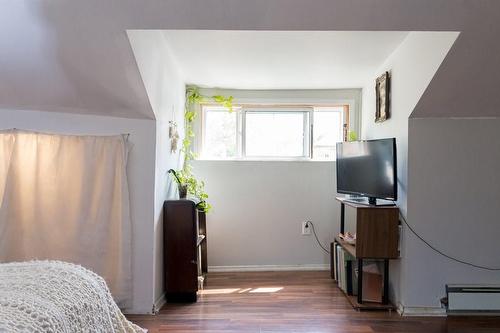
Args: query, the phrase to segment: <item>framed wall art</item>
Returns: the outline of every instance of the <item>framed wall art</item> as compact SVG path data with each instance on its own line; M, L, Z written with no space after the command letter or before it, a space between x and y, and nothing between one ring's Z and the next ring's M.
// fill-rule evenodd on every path
M376 107L375 122L382 122L390 118L390 73L386 71L385 73L380 76L376 79Z

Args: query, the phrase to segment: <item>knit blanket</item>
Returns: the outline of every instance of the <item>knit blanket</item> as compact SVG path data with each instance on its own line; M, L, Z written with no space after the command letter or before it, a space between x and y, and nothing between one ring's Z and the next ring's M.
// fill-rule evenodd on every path
M58 261L31 261L25 262L0 264L0 332L66 332L70 333L79 332L114 332L127 333L144 332L146 331L128 321L124 316L114 301L104 279L92 272L80 266Z

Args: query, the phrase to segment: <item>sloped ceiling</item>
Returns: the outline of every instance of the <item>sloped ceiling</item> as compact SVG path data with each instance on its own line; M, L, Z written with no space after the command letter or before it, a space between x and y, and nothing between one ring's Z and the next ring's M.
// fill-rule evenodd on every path
M99 114L131 118L154 118L123 27L123 21L109 9L92 1L14 1L1 1L0 16L0 108Z
M134 118L154 118L126 33L126 29L292 30L311 30L458 31L462 32L414 111L413 116L500 116L500 95L497 90L500 79L500 45L497 41L500 31L500 1L494 0L269 0L92 0L78 1L56 0L46 1L24 0L2 0L0 4L0 108L38 110L98 114Z

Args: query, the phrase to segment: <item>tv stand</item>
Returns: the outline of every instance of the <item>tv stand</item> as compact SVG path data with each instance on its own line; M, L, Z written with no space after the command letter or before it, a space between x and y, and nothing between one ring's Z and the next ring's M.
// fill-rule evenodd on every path
M330 244L331 262L331 277L335 278L339 273L338 263L336 262L338 246L355 258L357 266L357 296L342 290L353 307L360 310L364 309L373 310L391 310L395 307L389 302L389 260L399 258L398 239L399 209L395 206L385 206L361 204L362 203L350 201L351 198L337 197L336 200L340 202L340 232L345 233L346 208L350 209L356 215L356 244L354 245L346 242L338 237ZM384 264L382 302L379 303L367 301L363 299L363 264L364 260L382 260ZM359 197L354 199L363 199L368 203L368 198Z
M351 197L347 196L343 198L342 198L345 202L349 202L361 205L372 206L397 206L394 202L389 200L379 199L372 197L357 196Z

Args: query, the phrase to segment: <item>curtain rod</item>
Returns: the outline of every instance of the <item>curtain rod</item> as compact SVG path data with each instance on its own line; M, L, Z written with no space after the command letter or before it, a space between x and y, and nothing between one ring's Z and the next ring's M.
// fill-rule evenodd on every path
M53 133L37 130L31 130L21 129L14 127L12 128L0 129L0 131L9 131L7 130L21 131L32 132L46 134L50 134L69 135L75 135L75 136L79 135L84 136L84 135L93 136L91 135L93 134L69 134ZM131 133L122 133L118 135L121 135L126 136L127 140L130 137ZM101 135L104 136L108 136L117 135L119 134L113 134L109 135ZM97 135L93 135L94 136L99 136Z

